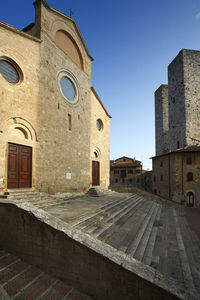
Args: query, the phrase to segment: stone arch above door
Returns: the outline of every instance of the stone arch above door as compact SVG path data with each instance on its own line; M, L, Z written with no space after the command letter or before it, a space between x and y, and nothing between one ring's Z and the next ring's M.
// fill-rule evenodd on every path
M37 135L35 130L33 126L29 121L24 118L20 117L10 117L10 118L4 121L0 124L0 133L2 133L11 137L14 137L31 141L36 142L37 140Z
M101 156L101 150L97 147L96 146L93 150L93 156L92 154L93 158L97 159L101 159L102 154Z

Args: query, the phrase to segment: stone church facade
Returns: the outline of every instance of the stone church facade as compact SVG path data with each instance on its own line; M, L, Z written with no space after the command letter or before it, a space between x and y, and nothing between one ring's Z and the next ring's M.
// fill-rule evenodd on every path
M21 31L0 21L0 92L1 96L0 113L0 193L10 188L25 188L31 187L50 193L72 191L85 191L92 185L98 185L106 187L109 185L109 159L110 117L94 88L91 87L91 65L92 59L74 20L50 6L43 0L36 0L34 4L35 8L35 23L28 26Z
M168 68L168 85L161 85L155 93L155 110L156 144L156 155L153 159L153 191L166 198L179 202L184 203L189 206L196 206L200 205L200 75L200 51L182 49L177 56L171 63Z

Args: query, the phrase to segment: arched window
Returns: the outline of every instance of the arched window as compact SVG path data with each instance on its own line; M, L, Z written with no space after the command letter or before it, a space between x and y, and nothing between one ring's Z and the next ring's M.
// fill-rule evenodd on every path
M69 56L71 60L83 70L83 61L81 53L78 46L74 40L70 35L70 34L65 31L61 30L58 30L56 33L55 38L55 42L58 47Z
M189 192L187 193L186 202L187 206L192 207L194 206L194 193L193 192Z
M19 67L16 63L16 62L9 58L5 57L0 57L0 73L8 82L12 84L16 84L20 82L21 81L23 76L22 73L21 69Z
M187 181L193 181L193 173L189 172L188 174L187 172Z

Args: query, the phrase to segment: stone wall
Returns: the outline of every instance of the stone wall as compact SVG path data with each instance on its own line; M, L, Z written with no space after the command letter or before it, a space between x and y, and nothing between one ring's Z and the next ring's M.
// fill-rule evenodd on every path
M185 290L185 288L166 276L164 277L158 272L152 268L144 265L138 261L86 234L71 227L65 223L50 215L41 210L39 210L27 203L15 205L11 203L1 201L0 206L0 245L13 254L51 274L57 277L81 291L91 296L96 299L113 300L119 299L124 300L132 299L139 300L147 300L198 299L193 292Z
M153 167L152 186L152 191L160 196L165 198L170 199L170 182L169 184L170 179L169 175L170 161L170 156L168 155L161 155L163 156L153 158Z
M200 117L200 75L199 77L200 69L200 51L190 50L183 49L184 77L185 98L186 116L186 145L200 145L200 120L199 115Z
M170 64L168 68L168 100L167 97L167 85L161 85L159 89L155 93L155 107L156 129L156 155L163 154L169 150L172 151L190 145L200 145L200 137L199 133L200 125L199 115L200 109L199 99L200 91L200 80L198 75L200 66L200 51L192 50L182 49L172 62ZM167 131L169 131L169 147L166 147ZM167 117L168 119L168 125L167 122Z
M21 81L14 85L5 80L3 76L0 75L1 96L0 111L0 191L3 191L7 185L7 160L8 142L16 143L31 146L33 151L33 157L35 157L37 148L39 144L33 128L35 128L37 123L38 95L39 95L38 72L37 72L40 66L40 57L39 53L40 49L40 40L31 37L9 26L0 23L0 58L10 59L16 63L21 73ZM22 128L29 133L28 138L18 135L14 130L15 127ZM33 165L33 172L32 185L35 186L35 165ZM31 56L31 62L30 59L30 54Z
M85 191L89 189L91 182L91 149L98 147L102 153L101 176L101 185L108 186L109 179L109 118L102 106L91 90L91 57L74 20L52 8L43 0L39 0L35 2L36 12L36 18L35 25L28 27L26 31L35 35L35 37L4 24L0 24L0 59L7 56L16 66L21 76L19 84L9 84L0 73L1 94L0 127L0 191L5 191L7 187L8 142L25 145L32 147L32 187L49 193L73 191ZM75 87L75 97L72 101L66 98L61 89L60 79L64 76L71 79ZM93 132L96 127L94 118L100 117L104 123L104 130L97 134ZM62 49L61 38L65 39L66 35L68 40L71 39L70 47ZM72 56L72 47L77 50L77 55L80 55L81 66L77 61L77 57ZM58 32L63 32L59 37L59 44L56 38ZM69 55L65 52L69 51Z
M186 118L185 95L184 75L183 58L183 51L180 51L176 58L172 61L168 68L168 98L169 112L168 110L169 118L169 150L173 151L186 145Z
M92 172L92 161L99 161L100 165L100 185L104 187L109 187L110 177L110 145L108 142L110 139L110 116L105 109L103 105L94 88L92 88L91 91L91 146L90 144L91 150L91 174ZM100 119L102 122L102 129L98 130L96 122Z
M188 192L193 192L195 201L195 206L200 206L200 175L199 171L200 165L200 152L175 152L160 156L158 156L153 158L153 192L167 199L187 205L187 196ZM189 172L193 174L193 180L189 181L187 176ZM188 156L192 158L192 163L187 165L187 160Z
M169 150L168 139L168 86L166 85L162 85L156 90L155 95L155 124L156 144L156 155L159 155L165 153Z

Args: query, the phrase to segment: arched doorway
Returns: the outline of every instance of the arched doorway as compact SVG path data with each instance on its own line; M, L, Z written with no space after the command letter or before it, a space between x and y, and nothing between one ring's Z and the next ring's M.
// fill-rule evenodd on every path
M188 207L194 207L194 193L190 191L190 192L187 193L186 203Z
M100 184L100 162L101 152L99 148L97 147L95 147L93 151L92 164L92 186L99 186Z
M14 188L30 188L32 185L32 148L27 146L10 143L8 143L8 172L7 183L7 187L11 189Z
M3 187L4 189L31 188L32 186L32 162L33 152L36 145L37 139L36 131L35 130L30 122L22 117L15 116L3 121L0 125L0 130L5 142L2 147L3 147L6 157L4 165L0 164L5 175L5 184Z

